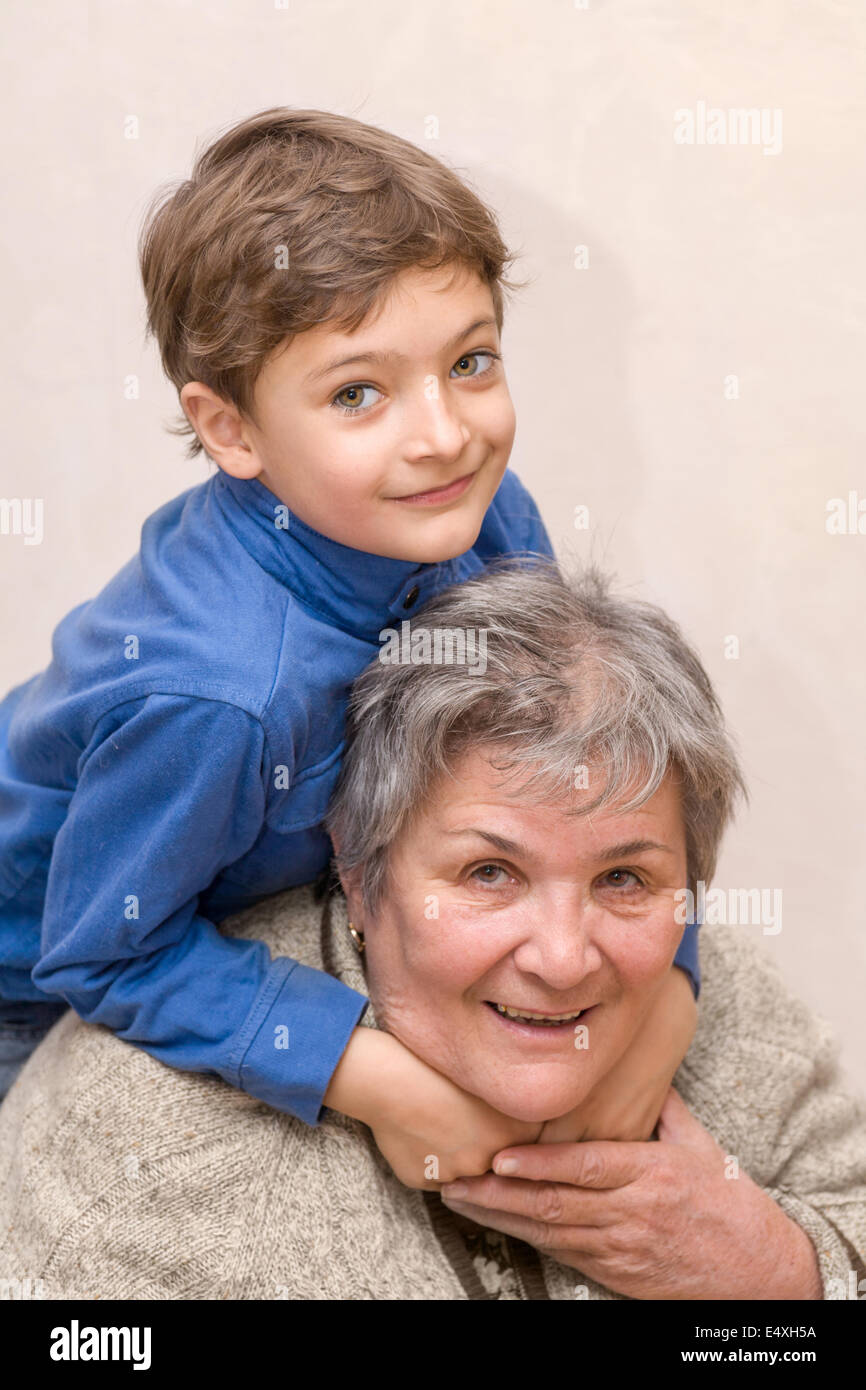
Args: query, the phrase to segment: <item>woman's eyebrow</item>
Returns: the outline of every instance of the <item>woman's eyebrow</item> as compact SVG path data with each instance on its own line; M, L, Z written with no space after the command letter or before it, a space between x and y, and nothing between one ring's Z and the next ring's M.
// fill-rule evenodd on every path
M656 850L671 854L676 853L673 849L658 842L638 839L617 844L602 849L596 857L600 860L605 860L623 858L627 858L645 851Z
M676 851L665 845L648 839L634 839L609 846L597 852L594 857L599 862L628 858L646 851L659 851L673 855ZM475 835L485 840L504 854L516 855L528 858L530 853L524 845L492 832L476 827L462 827L444 832L449 835Z
M462 827L444 832L449 835L475 835L487 841L503 853L524 855L528 853L525 847L519 843L508 839L504 837L477 827Z

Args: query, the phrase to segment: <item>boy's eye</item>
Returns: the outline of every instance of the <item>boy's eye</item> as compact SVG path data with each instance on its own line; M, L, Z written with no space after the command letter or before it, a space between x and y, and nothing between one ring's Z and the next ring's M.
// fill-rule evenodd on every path
M500 360L499 355L490 351L484 351L465 355L459 359L452 369L459 377L481 375L485 371L490 370L489 366L482 369L476 369L471 366L482 359L488 359L492 362Z
M356 414L365 413L376 402L363 403L364 393L371 392L381 395L373 385L361 383L355 383L341 389L332 400L332 405L346 414Z
M366 413L377 403L374 399L365 400L366 393L370 392L379 397L382 393L369 383L353 383L341 389L331 400L331 406L346 415L360 415ZM490 350L463 355L452 368L450 373L458 379L467 379L477 376L483 375L491 369L493 362L501 360L500 355ZM477 366L486 359L487 366Z

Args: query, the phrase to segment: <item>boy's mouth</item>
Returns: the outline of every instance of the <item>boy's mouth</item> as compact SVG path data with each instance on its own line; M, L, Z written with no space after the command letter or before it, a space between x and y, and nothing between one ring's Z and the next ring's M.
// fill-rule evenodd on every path
M461 476L449 483L433 489L391 499L404 504L425 505L433 506L450 502L463 494L469 486L476 473L472 472Z

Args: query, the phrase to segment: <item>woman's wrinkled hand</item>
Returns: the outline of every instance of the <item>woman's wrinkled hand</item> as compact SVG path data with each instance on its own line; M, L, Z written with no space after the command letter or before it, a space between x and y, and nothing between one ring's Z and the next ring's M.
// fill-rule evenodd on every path
M636 1299L684 1300L727 1299L821 1299L822 1287L815 1250L805 1232L722 1149L671 1088L659 1119L658 1143L604 1142L541 1144L509 1149L495 1158L495 1173L464 1181L462 1193L443 1189L445 1204L473 1220L527 1242L560 1263L574 1267L607 1288Z

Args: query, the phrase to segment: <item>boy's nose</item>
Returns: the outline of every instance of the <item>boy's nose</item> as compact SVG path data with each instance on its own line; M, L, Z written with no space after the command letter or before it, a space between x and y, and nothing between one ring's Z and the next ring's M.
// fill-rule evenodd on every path
M457 459L471 439L471 432L452 407L440 397L428 400L422 397L420 401L414 402L407 412L407 435L404 453L408 460L422 460L432 457L447 460Z

